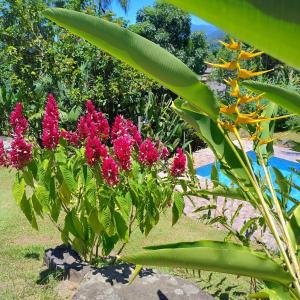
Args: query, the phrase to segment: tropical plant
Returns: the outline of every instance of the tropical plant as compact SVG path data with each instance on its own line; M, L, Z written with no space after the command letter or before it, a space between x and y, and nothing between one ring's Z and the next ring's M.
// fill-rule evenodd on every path
M276 112L276 106L270 104L251 115L241 113L239 99L232 108L221 106L221 115L218 101L208 87L200 82L196 74L180 61L162 48L127 30L97 18L71 11L56 9L49 9L44 12L45 16L77 35L82 37L158 81L182 98L175 101L173 105L176 112L191 125L214 152L222 171L239 187L232 194L252 204L262 215L265 223L273 235L278 245L278 253L263 253L251 248L227 242L204 241L163 245L150 247L145 253L132 254L121 259L138 264L178 267L210 270L254 277L259 279L266 285L263 290L251 296L252 298L291 299L300 299L300 272L298 256L299 244L299 205L297 201L291 211L286 212L270 180L269 168L266 163L272 152L272 135L273 117ZM225 1L217 0L194 0L190 1L168 0L168 1L213 23L222 29L296 68L300 68L299 44L300 22L298 13L300 6L298 1L284 1L284 11L282 8L283 2L242 0ZM257 53L244 51L239 42L233 40L224 45L237 53L235 59L222 65L233 71L239 80L229 79L228 83L232 88L233 96L251 101L265 98L299 114L299 95L274 86L245 81L241 84L255 91L265 92L264 96L238 95L240 79L245 79L262 73L240 68L240 60L248 59ZM264 171L265 181L259 183L250 161L243 147L238 131L239 126L249 127L255 142L255 149L259 161ZM230 130L235 134L241 147L236 146L230 138ZM218 188L219 195L229 195L231 190ZM210 193L217 192L212 190L205 192Z
M93 262L99 260L98 247L103 255L108 255L118 242L124 242L117 254L121 254L136 226L147 236L154 226L159 222L160 216L168 207L172 207L174 225L183 213L183 195L178 192L173 192L176 185L182 186L185 192L195 182L188 179L195 177L192 168L186 170L187 158L190 167L192 164L191 157L184 154L179 147L172 163L168 163L169 151L160 141L152 142L149 137L143 140L135 125L122 116L117 116L110 130L107 119L101 112L97 112L91 101L87 101L87 113L79 119L77 132L66 131L59 128L59 111L54 97L50 93L43 118L42 147L27 136L28 122L24 115L21 103L17 103L15 110L11 113L10 122L14 134L11 149L6 150L0 139L0 165L16 169L16 178L13 188L14 198L33 228L38 229L37 217L48 216L61 233L62 241L73 246L84 259Z

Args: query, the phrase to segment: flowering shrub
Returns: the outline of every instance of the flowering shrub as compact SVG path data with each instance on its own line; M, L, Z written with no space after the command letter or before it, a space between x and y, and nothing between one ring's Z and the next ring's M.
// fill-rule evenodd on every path
M10 150L5 149L2 141L0 141L0 165L17 169L16 181L12 190L16 201L33 227L38 228L36 216L48 215L60 231L63 242L71 244L85 259L93 260L100 246L103 255L108 255L120 240L125 244L129 241L134 223L146 236L159 221L160 213L169 207L172 207L174 225L184 211L183 195L173 189L180 184L185 193L191 184L194 175L191 159L179 148L174 159L168 160L170 155L168 148L158 141L152 141L149 137L143 140L136 126L131 121L117 115L111 129L104 115L96 110L91 100L86 102L86 114L79 119L76 133L60 129L58 108L54 96L49 94L42 125L41 145L26 136L28 123L22 111L22 106L19 102L9 118L14 134ZM190 172L186 171L188 161Z

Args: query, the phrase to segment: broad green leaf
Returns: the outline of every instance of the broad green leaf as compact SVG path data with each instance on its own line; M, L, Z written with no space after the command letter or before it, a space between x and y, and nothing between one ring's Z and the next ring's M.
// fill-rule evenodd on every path
M242 85L254 92L259 93L264 93L264 98L265 98L277 104L278 105L283 107L290 111L290 113L295 113L300 115L300 95L294 91L287 89L274 85L259 82L255 81L242 81Z
M98 216L98 212L95 208L91 211L88 221L89 219L89 223L96 234L100 234L103 230L103 227L99 221Z
M213 119L217 119L219 108L218 104L211 90L204 84L199 81L198 75L191 70L181 61L162 48L148 40L126 29L97 17L69 10L56 8L52 8L44 11L44 16L50 19L71 32L87 40L98 47L161 83L178 95L191 103L198 110L207 114Z
M18 205L20 205L21 202L25 193L25 182L23 178L21 178L21 179L17 176L13 185L13 191L12 189L13 195Z
M71 193L75 191L77 187L77 185L73 175L71 171L65 167L64 166L60 166L60 169L63 176L65 182L68 188Z
M172 211L172 225L175 225L179 219L182 215L184 208L184 201L183 197L181 193L175 192L173 198L174 198L173 202Z
M295 249L300 248L300 203L294 210L291 217L289 222L287 223L287 227L290 237L291 237L294 248Z
M169 267L193 269L207 270L209 271L227 273L252 277L264 280L273 281L286 285L290 284L293 280L291 276L277 263L261 253L253 251L249 248L230 243L209 241L180 243L151 247L151 249L141 253L129 255L121 258L123 261L141 265L164 267Z
M251 299L257 299L282 300L293 300L298 299L291 295L288 289L281 285L280 285L273 283L267 283L269 286L256 293L254 293L247 296Z
M206 116L183 108L185 102L179 99L174 102L173 107L176 113L180 116L194 128L199 136L205 141L214 152L215 156L219 161L221 165L221 169L233 180L235 180L244 190L251 187L251 183L249 178L242 164L243 160L243 155L241 151L227 138L223 130L213 121Z
M42 217L43 215L43 208L35 194L33 194L31 198L31 199L33 206L34 210L38 215Z
M116 226L116 229L119 236L122 241L127 242L129 238L129 236L128 227L126 222L120 213L119 213L115 211L114 214L114 218Z
M234 199L245 200L245 196L242 194L240 189L236 188L232 188L221 186L220 185L216 187L211 189L201 189L196 193L190 194L193 195L201 197L210 196L224 197Z
M104 228L108 236L112 237L115 233L115 228L114 223L112 217L111 211L110 211L109 207L105 207L100 213L99 216L99 220L102 225Z
M300 69L300 58L299 54L300 50L299 38L300 34L300 1L296 0L232 0L228 1L220 0L166 0L166 1L198 16L222 29L233 36L238 38L284 62L296 68Z
M50 206L49 199L49 192L44 186L40 185L35 188L34 196L35 195L36 196L39 202L42 206L44 211L48 211L49 209L49 204Z

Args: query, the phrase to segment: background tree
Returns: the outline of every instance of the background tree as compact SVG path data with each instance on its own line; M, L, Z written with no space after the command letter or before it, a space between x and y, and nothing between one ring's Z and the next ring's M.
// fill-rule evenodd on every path
M197 73L199 74L203 73L206 68L204 61L208 54L208 46L205 34L202 32L198 31L191 33L191 19L190 15L174 6L166 3L157 2L152 6L148 6L138 11L135 25L130 26L130 29L166 49L185 63Z

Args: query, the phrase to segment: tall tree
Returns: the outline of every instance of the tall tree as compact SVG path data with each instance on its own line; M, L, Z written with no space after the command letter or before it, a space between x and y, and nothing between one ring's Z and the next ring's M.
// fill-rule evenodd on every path
M199 31L197 32L191 33L191 19L190 15L174 6L170 4L160 2L156 2L153 6L148 6L138 11L136 19L136 24L130 26L130 29L166 49L180 59L196 72L200 74L204 71L206 67L204 61L208 54L208 46L205 34Z

